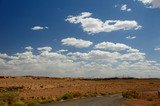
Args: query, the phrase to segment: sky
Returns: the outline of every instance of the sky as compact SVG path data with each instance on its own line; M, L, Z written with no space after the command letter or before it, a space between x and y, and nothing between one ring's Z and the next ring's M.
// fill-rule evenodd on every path
M94 77L98 78L121 77L151 78L160 78L160 32L159 28L160 24L160 0L99 0L101 1L93 0L28 0L0 0L0 71L0 75L32 75L39 76L62 77Z

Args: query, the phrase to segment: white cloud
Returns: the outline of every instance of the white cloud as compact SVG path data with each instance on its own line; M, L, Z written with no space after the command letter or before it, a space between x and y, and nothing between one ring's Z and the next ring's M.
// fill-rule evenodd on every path
M64 38L66 39L62 39L61 41L63 45L72 46L76 47L77 48L85 48L91 46L93 43L92 42L80 39L72 38Z
M126 51L132 53L136 53L140 52L138 49L132 48L131 47Z
M84 31L90 34L93 34L103 32L110 32L120 30L129 30L133 29L136 30L141 28L141 26L134 20L107 20L104 22L97 18L93 18L91 17L92 13L87 12L83 12L78 16L71 16L73 15L68 16L68 18L64 21L67 21L71 23L76 24L80 23Z
M137 0L143 3L145 5L149 6L149 8L160 8L160 1L158 0Z
M48 52L52 50L52 48L50 47L40 47L38 48L37 49L37 50L42 51L48 51Z
M119 5L114 5L115 8L119 7L117 6Z
M35 26L30 29L35 30L41 30L48 29L48 27L36 26Z
M132 10L126 6L128 5L125 4L121 6L121 10L123 11L127 11L128 12Z
M121 56L121 60L128 60L133 61L140 60L144 60L145 58L145 53L137 52L133 53L130 53L124 54Z
M126 39L131 40L136 39L136 36L127 36Z
M160 48L156 48L153 50L157 51L160 51Z
M73 53L69 53L68 55L75 56L77 58L83 59L83 60L98 61L105 61L103 60L110 61L114 61L112 60L116 61L116 59L119 59L121 55L120 53L116 52L112 52L97 50L91 50L90 52L86 53L77 52Z
M0 58L8 58L8 55L6 54L1 54L0 52Z
M97 49L106 50L113 51L117 51L115 52L119 51L119 52L123 51L123 53L128 53L122 56L126 57L130 57L132 55L139 55L140 54L142 58L145 56L145 53L141 53L138 49L133 48L127 45L122 43L118 43L106 42L100 42L102 43L98 43L97 46L96 44L94 48Z
M114 62L112 61L116 62L120 60L126 61L130 61L143 60L145 59L145 54L140 52L127 53L123 54L122 54L118 52L100 51L102 50L93 50L87 53L82 53L78 52L74 53L70 53L67 55L75 56L74 59L75 57L78 58L85 60L97 61L101 61Z
M56 52L59 53L67 52L69 50L63 49L59 50Z
M92 51L81 53L83 52L71 52L67 54L62 54L57 51L53 52L52 50L51 52L51 47L39 47L39 48L35 49L34 53L31 51L25 51L21 53L17 53L12 55L2 54L0 52L0 74L3 75L39 75L43 76L62 77L115 77L120 77L124 76L129 77L139 77L137 78L146 77L155 77L160 78L160 64L155 61L145 59L145 54L134 48L132 48L132 52L118 52L110 51L94 50L90 50ZM42 52L36 52L36 50L40 51ZM134 50L137 52L133 52Z
M107 42L103 42L101 43L100 43L96 45L95 46L96 49L102 49L106 50L119 51L129 49L130 47L124 44L118 43Z
M28 51L32 51L34 49L30 46L24 48Z

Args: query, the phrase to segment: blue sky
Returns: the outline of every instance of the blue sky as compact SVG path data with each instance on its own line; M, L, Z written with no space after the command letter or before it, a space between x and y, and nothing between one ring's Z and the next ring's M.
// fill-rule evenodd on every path
M0 74L13 74L20 75L27 74L53 76L66 76L77 77L77 73L75 71L83 67L79 72L78 70L79 76L88 77L104 77L123 76L146 77L160 77L156 75L160 69L159 62L160 64L160 32L159 28L160 22L160 4L159 0L106 0L99 1L95 0L55 0L15 0L14 1L8 0L0 0L0 15L1 13L0 22ZM93 64L98 67L102 68L103 72L99 72L95 67L92 67ZM63 60L72 61L69 65L63 62L65 61ZM62 72L59 70L72 70L71 72L66 71ZM142 67L136 64L146 65L146 67ZM62 66L56 67L58 62ZM119 66L124 65L124 67L113 67L118 65ZM41 68L37 64L38 64L46 68ZM39 62L40 58L45 61ZM124 69L127 71L116 71ZM155 66L150 69L148 67L150 66ZM112 55L116 57L113 60ZM104 68L111 66L110 68L106 69ZM133 51L129 53L127 50ZM144 71L148 68L148 72ZM53 66L53 61L56 62ZM97 73L102 73L97 76ZM88 15L85 17L82 15ZM133 59L134 55L136 59ZM87 68L90 71L86 71ZM92 59L97 57L97 59Z

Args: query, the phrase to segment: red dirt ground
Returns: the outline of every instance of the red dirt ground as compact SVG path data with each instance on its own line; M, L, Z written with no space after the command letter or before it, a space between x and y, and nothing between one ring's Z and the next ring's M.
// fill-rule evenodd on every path
M22 87L18 91L21 97L25 98L23 99L36 98L53 98L61 96L66 93L69 92L78 92L82 94L83 95L85 95L89 93L106 94L113 93L117 93L129 90L135 90L140 92L144 92L143 95L155 95L158 90L160 90L160 80L158 79L119 79L93 80L76 79L68 78L58 78L38 77L33 77L30 76L26 77L1 77L0 80L0 90L1 90L14 87ZM150 106L154 104L156 105L154 106L158 106L157 103L160 104L159 99L158 100L156 99L151 101L145 100L148 98L144 98L142 99L135 99L127 100L124 102L124 106L129 106L127 105L134 106ZM141 104L139 105L134 105L136 104ZM148 92L152 92L151 94Z

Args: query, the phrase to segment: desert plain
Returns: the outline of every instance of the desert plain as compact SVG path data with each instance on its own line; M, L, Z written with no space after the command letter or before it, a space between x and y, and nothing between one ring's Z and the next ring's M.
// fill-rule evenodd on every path
M48 99L52 99L53 101L57 101L57 99L67 93L70 93L74 95L74 97L81 98L95 96L101 95L101 96L105 95L109 95L123 93L130 91L132 91L137 92L138 96L138 97L125 98L122 105L126 106L130 105L131 106L160 106L160 93L159 95L160 87L160 79L144 79L124 78L112 78L96 79L76 78L57 78L45 77L25 76L11 76L1 76L0 79L0 93L11 91L18 93L19 97L24 100L35 99L43 99L47 100Z

